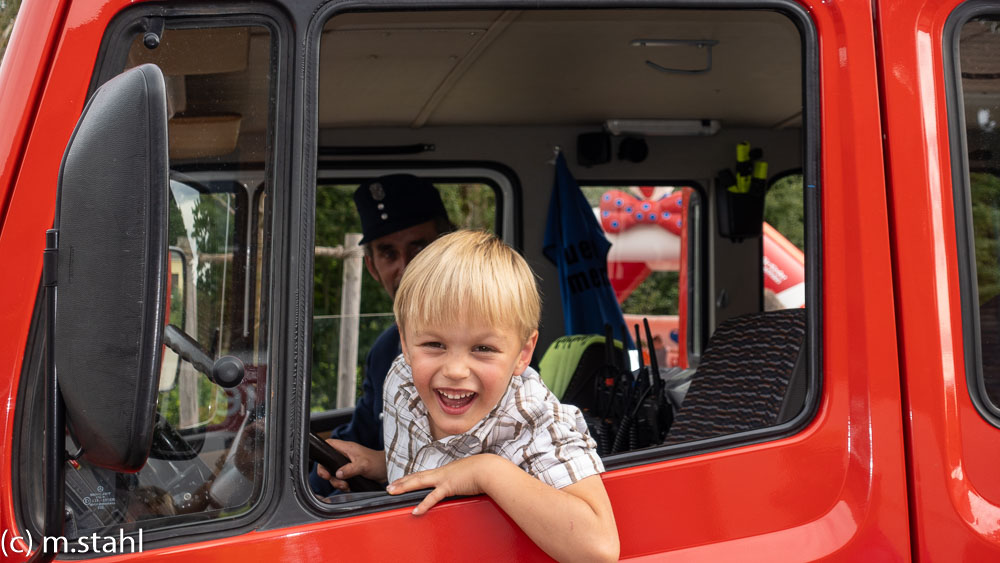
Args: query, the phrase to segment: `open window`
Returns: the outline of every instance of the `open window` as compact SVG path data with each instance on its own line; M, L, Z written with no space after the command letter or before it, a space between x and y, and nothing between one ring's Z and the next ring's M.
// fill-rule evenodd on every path
M819 394L818 343L806 341L806 325L817 327L818 199L804 188L817 185L817 163L805 161L818 137L814 92L808 91L804 77L810 68L801 15L793 10L681 9L449 10L343 12L334 14L321 28L316 72L318 140L312 382L313 410L332 409L331 384L334 353L347 339L325 326L338 321L342 270L328 270L320 250L339 246L355 217L328 213L335 193L348 211L350 193L359 181L385 170L466 167L472 162L498 162L520 187L517 206L504 198L503 219L492 226L519 249L540 278L544 307L536 361L565 334L558 270L542 251L553 184L552 148L562 151L598 222L604 196L665 205L679 200L668 212L683 224L672 232L645 224L602 234L612 243L607 264L618 302L631 326L650 320L652 347L633 352L633 358L656 356L662 369L680 371L686 384L669 407L677 417L709 422L707 431L634 442L604 457L609 468L788 435L805 422ZM728 387L708 392L707 410L685 412L685 391L699 395L701 369ZM762 377L768 390L748 408L754 415L736 422L723 420L734 407L727 398L761 389ZM740 352L740 333L746 342L774 341L778 355ZM374 301L381 289L362 273L361 293ZM319 428L313 415L313 430L328 429L350 417L348 407ZM364 343L348 369L348 377L360 378ZM391 309L383 290L381 310L360 311L360 318ZM324 181L331 168L353 181ZM375 170L372 175L351 178L352 167ZM426 171L435 182L447 181Z

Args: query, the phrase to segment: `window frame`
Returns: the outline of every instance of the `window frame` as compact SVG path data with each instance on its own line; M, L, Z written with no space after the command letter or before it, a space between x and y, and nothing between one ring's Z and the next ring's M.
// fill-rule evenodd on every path
M652 2L641 6L645 9L669 9L773 11L784 15L799 30L802 52L802 157L806 260L806 332L804 344L806 354L807 386L802 410L790 420L776 425L694 442L667 445L613 455L603 458L606 471L610 471L776 440L797 434L811 422L818 410L823 390L822 357L822 301L821 297L822 231L820 203L821 169L821 145L819 41L815 24L802 6L790 0L763 0L750 5L737 1ZM448 4L408 3L395 0L380 3L369 0L345 4L331 2L316 12L307 30L305 65L307 96L304 118L314 128L306 140L305 154L318 155L319 78L320 38L326 22L339 15L356 11L471 10L514 6L536 10L574 9L594 10L630 7L613 2L561 4L550 0L525 4L514 2L483 3L472 0L457 0ZM396 502L349 502L334 509L314 498L303 476L299 485L306 504L320 516L353 516L393 508L412 505L411 493L396 498ZM316 175L321 164L313 168L304 167L304 202L315 203ZM314 228L311 215L302 228L308 235L299 249L299 258L311 263ZM308 414L308 396L297 402ZM714 224L714 219L706 216L703 220L706 230ZM710 261L711 247L702 254ZM299 319L296 326L300 327L310 321ZM306 419L301 440L309 425ZM301 456L308 464L308 454ZM312 342L309 335L304 342Z
M162 18L169 21L168 29L193 29L249 26L265 28L270 34L270 59L269 96L267 101L268 125L265 133L266 161L260 164L264 184L269 184L273 200L284 200L279 187L289 165L290 151L282 152L275 149L287 144L290 127L281 125L280 116L290 113L293 96L287 95L294 30L286 14L274 6L241 3L224 7L170 6L143 4L129 7L114 15L103 31L98 53L88 88L88 99L101 85L122 72L130 47L136 36L144 31L148 18ZM180 523L175 515L167 525L156 525L159 519L143 520L116 526L127 537L135 538L141 529L143 550L189 543L192 535L217 537L250 531L263 514L270 510L279 491L275 485L280 482L282 466L278 459L282 402L268 398L283 381L268 376L262 404L266 410L263 475L256 498L250 508L237 515L204 520L194 514ZM18 443L13 450L16 462L11 481L23 493L15 495L14 517L19 527L38 538L43 536L35 509L45 508L26 496L28 488L23 482L35 474L27 470L35 463L26 461L29 437L41 434L42 417L38 416L42 401L28 408L17 410ZM41 308L36 306L23 364L18 405L30 395L39 393L43 380L42 365L44 320ZM264 328L258 338L266 350L264 365L269 373L275 368L280 344L267 327L278 318L278 303L269 299L262 319L256 319ZM272 203L270 224L263 227L271 235L259 265L254 255L252 262L263 269L262 293L274 296L276 288L267 286L274 273L273 247L279 243L275 226L279 220ZM66 553L59 556L68 559L86 559L95 555ZM40 286L37 299L40 304L44 289ZM247 239L246 243L252 247L255 241ZM253 163L243 162L249 168L254 168ZM267 190L256 189L257 195ZM252 296L253 288L245 288Z
M965 102L962 84L960 42L962 27L977 17L992 16L1000 20L1000 5L986 0L974 0L960 5L947 17L942 36L942 62L946 95L952 188L954 205L963 349L967 389L972 403L983 419L995 427L1000 428L1000 405L996 404L987 396L983 371L977 272L972 214L971 175L965 121Z

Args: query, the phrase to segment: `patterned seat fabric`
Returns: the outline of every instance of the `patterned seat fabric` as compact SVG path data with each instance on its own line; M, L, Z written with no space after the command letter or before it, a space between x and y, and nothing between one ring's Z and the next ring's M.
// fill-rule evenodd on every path
M724 321L711 337L692 381L690 389L665 442L669 444L704 439L773 425L777 423L803 348L805 332L805 309L790 309L749 314Z

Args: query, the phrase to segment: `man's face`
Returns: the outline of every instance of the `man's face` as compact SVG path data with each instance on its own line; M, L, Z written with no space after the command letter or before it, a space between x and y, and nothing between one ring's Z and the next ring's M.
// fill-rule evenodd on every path
M365 264L370 274L379 281L393 299L398 288L405 269L411 260L424 248L439 236L434 221L428 221L381 237L370 242L371 255L365 255Z
M414 385L428 412L432 436L435 440L466 432L490 413L504 395L513 376L519 376L529 364L537 339L537 330L525 342L515 329L494 327L481 322L454 322L442 327L407 327L401 334L402 350L412 370Z

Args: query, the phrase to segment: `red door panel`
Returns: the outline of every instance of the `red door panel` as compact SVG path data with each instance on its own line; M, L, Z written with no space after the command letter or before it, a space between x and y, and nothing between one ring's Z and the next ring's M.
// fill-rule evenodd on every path
M1000 430L987 422L975 408L969 394L963 348L962 314L950 151L944 60L952 55L942 46L946 20L960 3L953 0L924 1L889 0L877 4L889 179L889 200L892 220L901 367L903 383L915 556L927 560L983 561L1000 559L1000 483L996 469L1000 463Z

